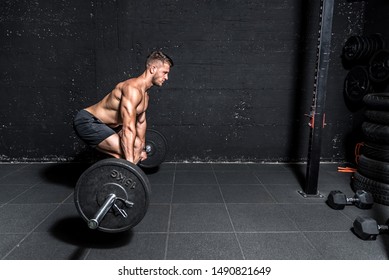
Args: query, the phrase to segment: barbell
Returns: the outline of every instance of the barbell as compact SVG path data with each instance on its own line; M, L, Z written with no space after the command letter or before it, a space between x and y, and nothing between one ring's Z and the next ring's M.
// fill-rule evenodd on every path
M164 161L167 149L167 142L165 137L160 133L154 130L147 130L146 135L146 145L145 149L148 155L148 159L136 165L124 159L107 158L97 162L84 171L77 182L74 194L74 199L76 207L81 217L86 221L89 228L109 232L119 232L129 230L138 224L143 218L147 211L150 199L151 191L150 183L147 176L140 167L147 168L154 168Z
M148 158L145 160L140 162L138 165L143 168L154 168L159 166L165 159L167 151L167 141L163 134L157 131L149 128L146 132L146 137L145 150L147 154Z

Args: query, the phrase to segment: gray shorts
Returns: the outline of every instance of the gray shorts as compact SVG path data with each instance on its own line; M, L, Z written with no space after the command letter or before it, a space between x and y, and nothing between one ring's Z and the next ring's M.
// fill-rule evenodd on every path
M107 138L116 133L114 130L102 122L89 112L85 110L81 110L75 117L73 122L73 126L75 131L79 138L85 142L88 145L94 148L100 143Z

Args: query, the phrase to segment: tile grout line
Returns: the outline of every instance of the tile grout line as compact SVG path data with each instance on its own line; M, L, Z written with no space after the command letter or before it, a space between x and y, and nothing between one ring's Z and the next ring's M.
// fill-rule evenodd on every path
M284 210L283 208L282 211L286 216L295 226L297 230L296 232L302 234L304 239L306 240L311 247L312 248L320 255L322 256L321 252L320 252L308 238L304 232L299 228L297 223L290 217L287 214ZM262 182L255 172L253 172L254 176L260 181L263 187L273 200L274 202L274 204L280 204L277 200L271 193L266 186L266 184L262 183Z
M243 260L245 260L246 259L243 249L239 240L238 235L235 229L230 213L228 209L227 204L223 195L221 188L221 186L217 177L216 174L214 167L212 165L213 174L217 183L223 202L225 208L228 215L229 220L236 240L242 256Z
M7 174L0 177L1 180L19 171L23 169L24 168L26 167L19 167L19 168L15 170L8 173Z
M47 204L58 204L47 216L43 218L43 220L39 223L16 244L2 259L3 260L8 256L25 240L33 233L35 229L37 229L40 225L46 221L49 216L57 210L60 206L65 204L64 202L70 198L73 194L74 193L71 193L64 199L59 203L44 203ZM29 205L27 204L19 204L22 205ZM26 191L32 188L32 187L26 190ZM39 184L38 182L37 184Z
M176 178L177 164L174 165L173 181L172 185L172 189L169 206L169 212L167 228L166 233L167 234L166 239L165 245L164 260L167 260L168 248L169 244L170 232L171 219L172 213L172 208L173 198L175 183Z
M24 242L35 230L36 229L47 220L48 217L62 205L62 201L61 203L58 203L56 207L45 216L40 223L39 223L18 242L10 251L3 256L2 260L6 260L4 259L9 256L12 252L16 250L16 248L18 248L20 244ZM67 199L69 197L68 195Z
M281 208L284 214L292 223L295 226L296 230L295 232L297 232L303 235L303 237L314 250L320 255L322 255L320 252L312 243L307 237L304 233L299 227L297 223L286 213L285 209ZM266 191L274 201L274 204L279 205L284 203L279 203L277 200L271 193L266 186L266 184L262 183L262 182L259 178L256 173L253 173L256 178L260 181ZM294 204L296 203L292 203L290 204Z
M324 256L311 240L310 240L306 234L306 233L311 232L313 231L300 231L300 232L303 236L303 237L308 243L318 254L324 258ZM328 232L327 230L326 232Z
M308 231L301 229L296 221L289 215L285 209L286 208L281 207L281 209L284 214L292 223L295 227L298 233L302 234L304 238L308 243L319 255L323 256L323 255L319 250L308 238L305 233L310 232L316 232L314 231ZM343 231L334 231L337 232L345 232ZM293 204L295 205L295 203L290 203ZM330 232L328 231L323 231L326 232Z
M16 196L0 206L0 208L4 206L8 205L12 203L12 201L16 200L16 199L32 189L38 185L42 182L44 181L41 180L39 181L38 181L34 184L33 184L29 187L24 190L24 191L20 193ZM19 185L23 185L25 184L21 184Z
M72 195L73 197L73 203L72 203L75 208L76 208L74 201L74 191L68 195L60 204L61 205L59 206L67 204L64 202L67 201ZM85 260L87 260L87 258L89 255L92 249L93 248L84 248L87 249L82 259ZM78 210L77 211L78 213Z
M255 172L254 170L252 173L260 183L260 184L264 189L269 196L271 197L274 202L274 204L277 204L278 202L276 199L271 193L266 186L260 179Z

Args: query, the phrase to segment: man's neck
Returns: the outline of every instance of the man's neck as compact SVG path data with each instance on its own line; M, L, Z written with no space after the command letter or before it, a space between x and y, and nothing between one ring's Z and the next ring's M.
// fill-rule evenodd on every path
M139 76L135 78L136 80L136 82L139 88L142 92L147 92L153 85L153 84L150 77L148 76L146 71Z

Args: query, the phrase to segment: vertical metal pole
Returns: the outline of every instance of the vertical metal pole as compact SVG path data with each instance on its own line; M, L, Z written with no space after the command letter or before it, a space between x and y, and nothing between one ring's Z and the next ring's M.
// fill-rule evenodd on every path
M318 39L317 62L315 77L315 86L313 96L313 102L311 110L311 126L308 156L308 160L306 172L306 185L304 190L306 195L318 195L318 186L319 170L321 154L321 147L322 129L324 128L325 120L325 105L327 86L327 80L330 57L331 45L332 26L333 18L334 0L323 0L322 4L321 17L320 31Z

